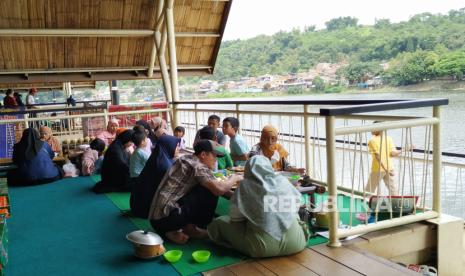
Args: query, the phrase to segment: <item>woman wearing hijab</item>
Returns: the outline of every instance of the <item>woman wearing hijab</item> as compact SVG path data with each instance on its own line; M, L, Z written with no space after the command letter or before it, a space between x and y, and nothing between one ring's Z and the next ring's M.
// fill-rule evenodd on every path
M117 129L119 128L119 124L117 119L113 119L108 122L107 129L97 134L96 138L98 138L104 141L106 145L107 146L111 144L114 140L117 135L116 134Z
M305 173L305 168L297 168L290 166L289 162L287 161L288 153L281 145L277 143L278 137L278 130L274 126L270 125L266 125L262 130L260 140L260 142L254 146L252 148L249 154L249 158L255 155L261 155L267 157L271 162L273 169L277 171L287 171L296 172L301 174Z
M226 247L233 248L248 256L255 257L269 257L293 254L303 250L307 244L309 233L305 224L298 219L298 211L300 204L300 194L284 176L276 175L268 159L262 156L255 156L248 160L245 166L244 180L240 184L237 190L231 198L230 216L223 216L216 219L207 227L209 237L216 243Z
M121 192L127 192L131 190L130 182L129 165L130 155L126 149L132 146L131 138L133 134L134 130L127 130L116 137L115 141L112 142L105 153L102 166L101 175L102 180L95 185L93 189L94 193Z
M31 128L27 128L23 133L20 142L14 145L13 154L13 162L18 168L12 171L8 175L8 185L31 185L48 183L60 179L63 175L61 171L53 162L54 153L48 144L40 140L40 136L38 130Z
M168 170L172 167L178 152L178 146L180 142L180 139L173 136L165 135L159 138L156 146L142 171L136 181L131 192L130 203L131 210L134 215L141 218L147 219L152 201L159 184Z
M52 131L48 126L41 126L39 131L41 140L47 143L51 148L53 152L57 153L61 152L61 144L57 138L53 136Z

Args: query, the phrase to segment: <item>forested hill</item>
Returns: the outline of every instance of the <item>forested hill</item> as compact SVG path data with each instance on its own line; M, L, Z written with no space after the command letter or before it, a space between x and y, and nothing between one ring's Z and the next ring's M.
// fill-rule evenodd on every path
M448 76L455 78L462 78L465 73L465 8L458 10L453 10L446 14L438 14L424 13L416 15L406 22L392 23L387 19L381 19L376 21L375 25L367 26L358 25L356 18L348 17L340 17L326 22L326 29L318 30L311 26L303 30L295 30L288 32L279 32L271 36L261 35L251 39L243 40L224 41L220 50L214 74L215 80L231 80L243 77L267 74L282 74L305 71L321 62L340 63L347 64L339 73L351 82L356 82L367 75L382 75L396 85L416 83L429 78ZM384 63L389 63L389 69L385 70L380 66Z

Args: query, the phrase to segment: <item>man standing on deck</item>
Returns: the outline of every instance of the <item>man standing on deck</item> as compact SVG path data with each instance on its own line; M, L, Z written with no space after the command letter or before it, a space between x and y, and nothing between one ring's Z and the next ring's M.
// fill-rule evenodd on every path
M166 236L169 240L178 244L185 244L190 237L199 238L206 238L208 235L205 229L208 224L212 221L218 200L218 196L222 195L231 190L232 186L244 177L235 174L225 181L218 181L213 175L212 170L214 169L217 155L221 156L223 154L218 149L219 145L215 142L208 140L200 140L194 147L195 154L181 156L174 164L172 168L168 171L160 184L153 198L149 214L149 219L153 228L161 235Z
M391 137L380 131L372 131L372 137L368 143L368 149L372 156L372 166L367 185L366 184L365 191L374 194L379 187L380 180L382 179L388 188L389 192L389 195L393 196L398 195L398 191L392 157L399 156L401 152L396 149ZM379 123L379 121L375 121L374 123Z

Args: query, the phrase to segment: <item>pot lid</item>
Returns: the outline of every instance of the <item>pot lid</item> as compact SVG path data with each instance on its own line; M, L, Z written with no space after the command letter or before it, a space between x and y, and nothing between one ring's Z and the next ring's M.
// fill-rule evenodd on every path
M126 235L126 237L129 241L140 244L145 245L159 245L163 244L163 241L161 237L157 234L152 232L142 230L138 230L130 233Z

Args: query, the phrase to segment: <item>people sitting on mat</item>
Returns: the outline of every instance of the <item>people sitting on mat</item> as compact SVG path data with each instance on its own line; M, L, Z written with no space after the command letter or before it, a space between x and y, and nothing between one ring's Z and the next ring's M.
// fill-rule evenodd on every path
M98 138L104 141L106 146L108 146L112 143L116 136L116 132L119 126L118 120L117 119L113 119L109 121L107 125L107 129L97 134L96 138Z
M146 219L148 218L151 203L157 189L165 174L172 166L179 153L179 147L180 139L176 137L168 135L164 135L159 138L156 146L141 172L139 176L133 184L130 200L130 205L131 211L134 216Z
M143 126L135 126L133 129L134 132L131 138L135 148L133 152L130 157L130 173L131 181L134 182L136 177L137 178L143 169L147 161L150 156L150 152L145 152L146 140L146 134L145 130Z
M55 137L54 137L51 129L47 126L41 126L39 130L41 140L47 143L51 147L52 151L56 153L60 153L62 150L60 141Z
M102 167L102 171L101 176L102 180L93 187L93 191L96 193L119 192L126 192L131 190L130 183L129 165L130 155L126 149L133 146L131 139L134 130L127 130L116 137L115 141L113 141L105 152Z
M253 257L266 257L286 255L297 253L306 247L309 236L308 228L298 217L301 195L286 178L280 175L276 175L267 157L257 155L248 160L245 167L244 178L230 200L230 216L222 216L212 221L207 228L210 239L220 245L235 249L244 254Z
M48 144L41 140L39 132L35 129L29 128L23 132L20 142L14 145L13 152L13 162L17 167L16 169L9 171L7 178L8 180L8 185L32 185L48 183L61 179L63 175L63 171L53 163L54 153Z
M222 130L224 134L229 136L230 140L230 153L233 160L235 166L244 166L245 162L248 158L249 147L242 136L238 133L239 129L239 120L234 117L228 117L223 120Z
M152 129L150 127L148 123L144 120L140 120L136 122L136 126L142 126L144 129L146 133L146 145L144 149L149 155L150 155L154 147L154 143L156 142L156 138L154 133Z
M182 126L179 126L175 127L173 135L178 138L180 138L180 148L181 150L185 150L186 148L186 143L183 137L185 136L185 128Z
M281 145L277 143L278 139L278 130L274 126L270 125L266 125L261 132L260 142L253 147L249 153L249 157L256 155L261 155L267 157L271 162L273 169L279 171L286 171L295 172L301 174L305 173L305 168L296 168L291 166L286 158L290 155Z
M219 146L217 149L223 153L222 157L218 156L217 158L217 162L216 169L218 170L222 170L228 168L232 168L233 166L233 162L230 155L227 151L224 146ZM200 139L212 140L213 141L217 142L217 138L216 134L217 132L214 128L209 126L204 127L198 131Z
M219 116L215 115L211 115L208 117L207 126L214 128L217 138L218 143L224 146L226 145L226 137L224 133L219 130L221 122L221 120ZM201 139L199 133L200 129L199 132L198 130L194 139L193 145L194 145Z
M242 180L242 176L234 175L223 181L217 180L213 175L212 170L215 166L216 156L223 154L218 149L218 144L212 141L206 140L201 140L194 147L195 154L181 156L174 164L163 179L158 188L152 201L149 215L149 219L154 230L171 241L178 244L186 243L189 238L206 238L207 234L205 228L213 219L219 195L222 195L230 190L235 183Z
M104 141L98 138L96 138L90 143L90 147L85 150L82 156L81 167L82 175L86 176L94 174L100 174L103 160L103 154L105 149L105 145Z

